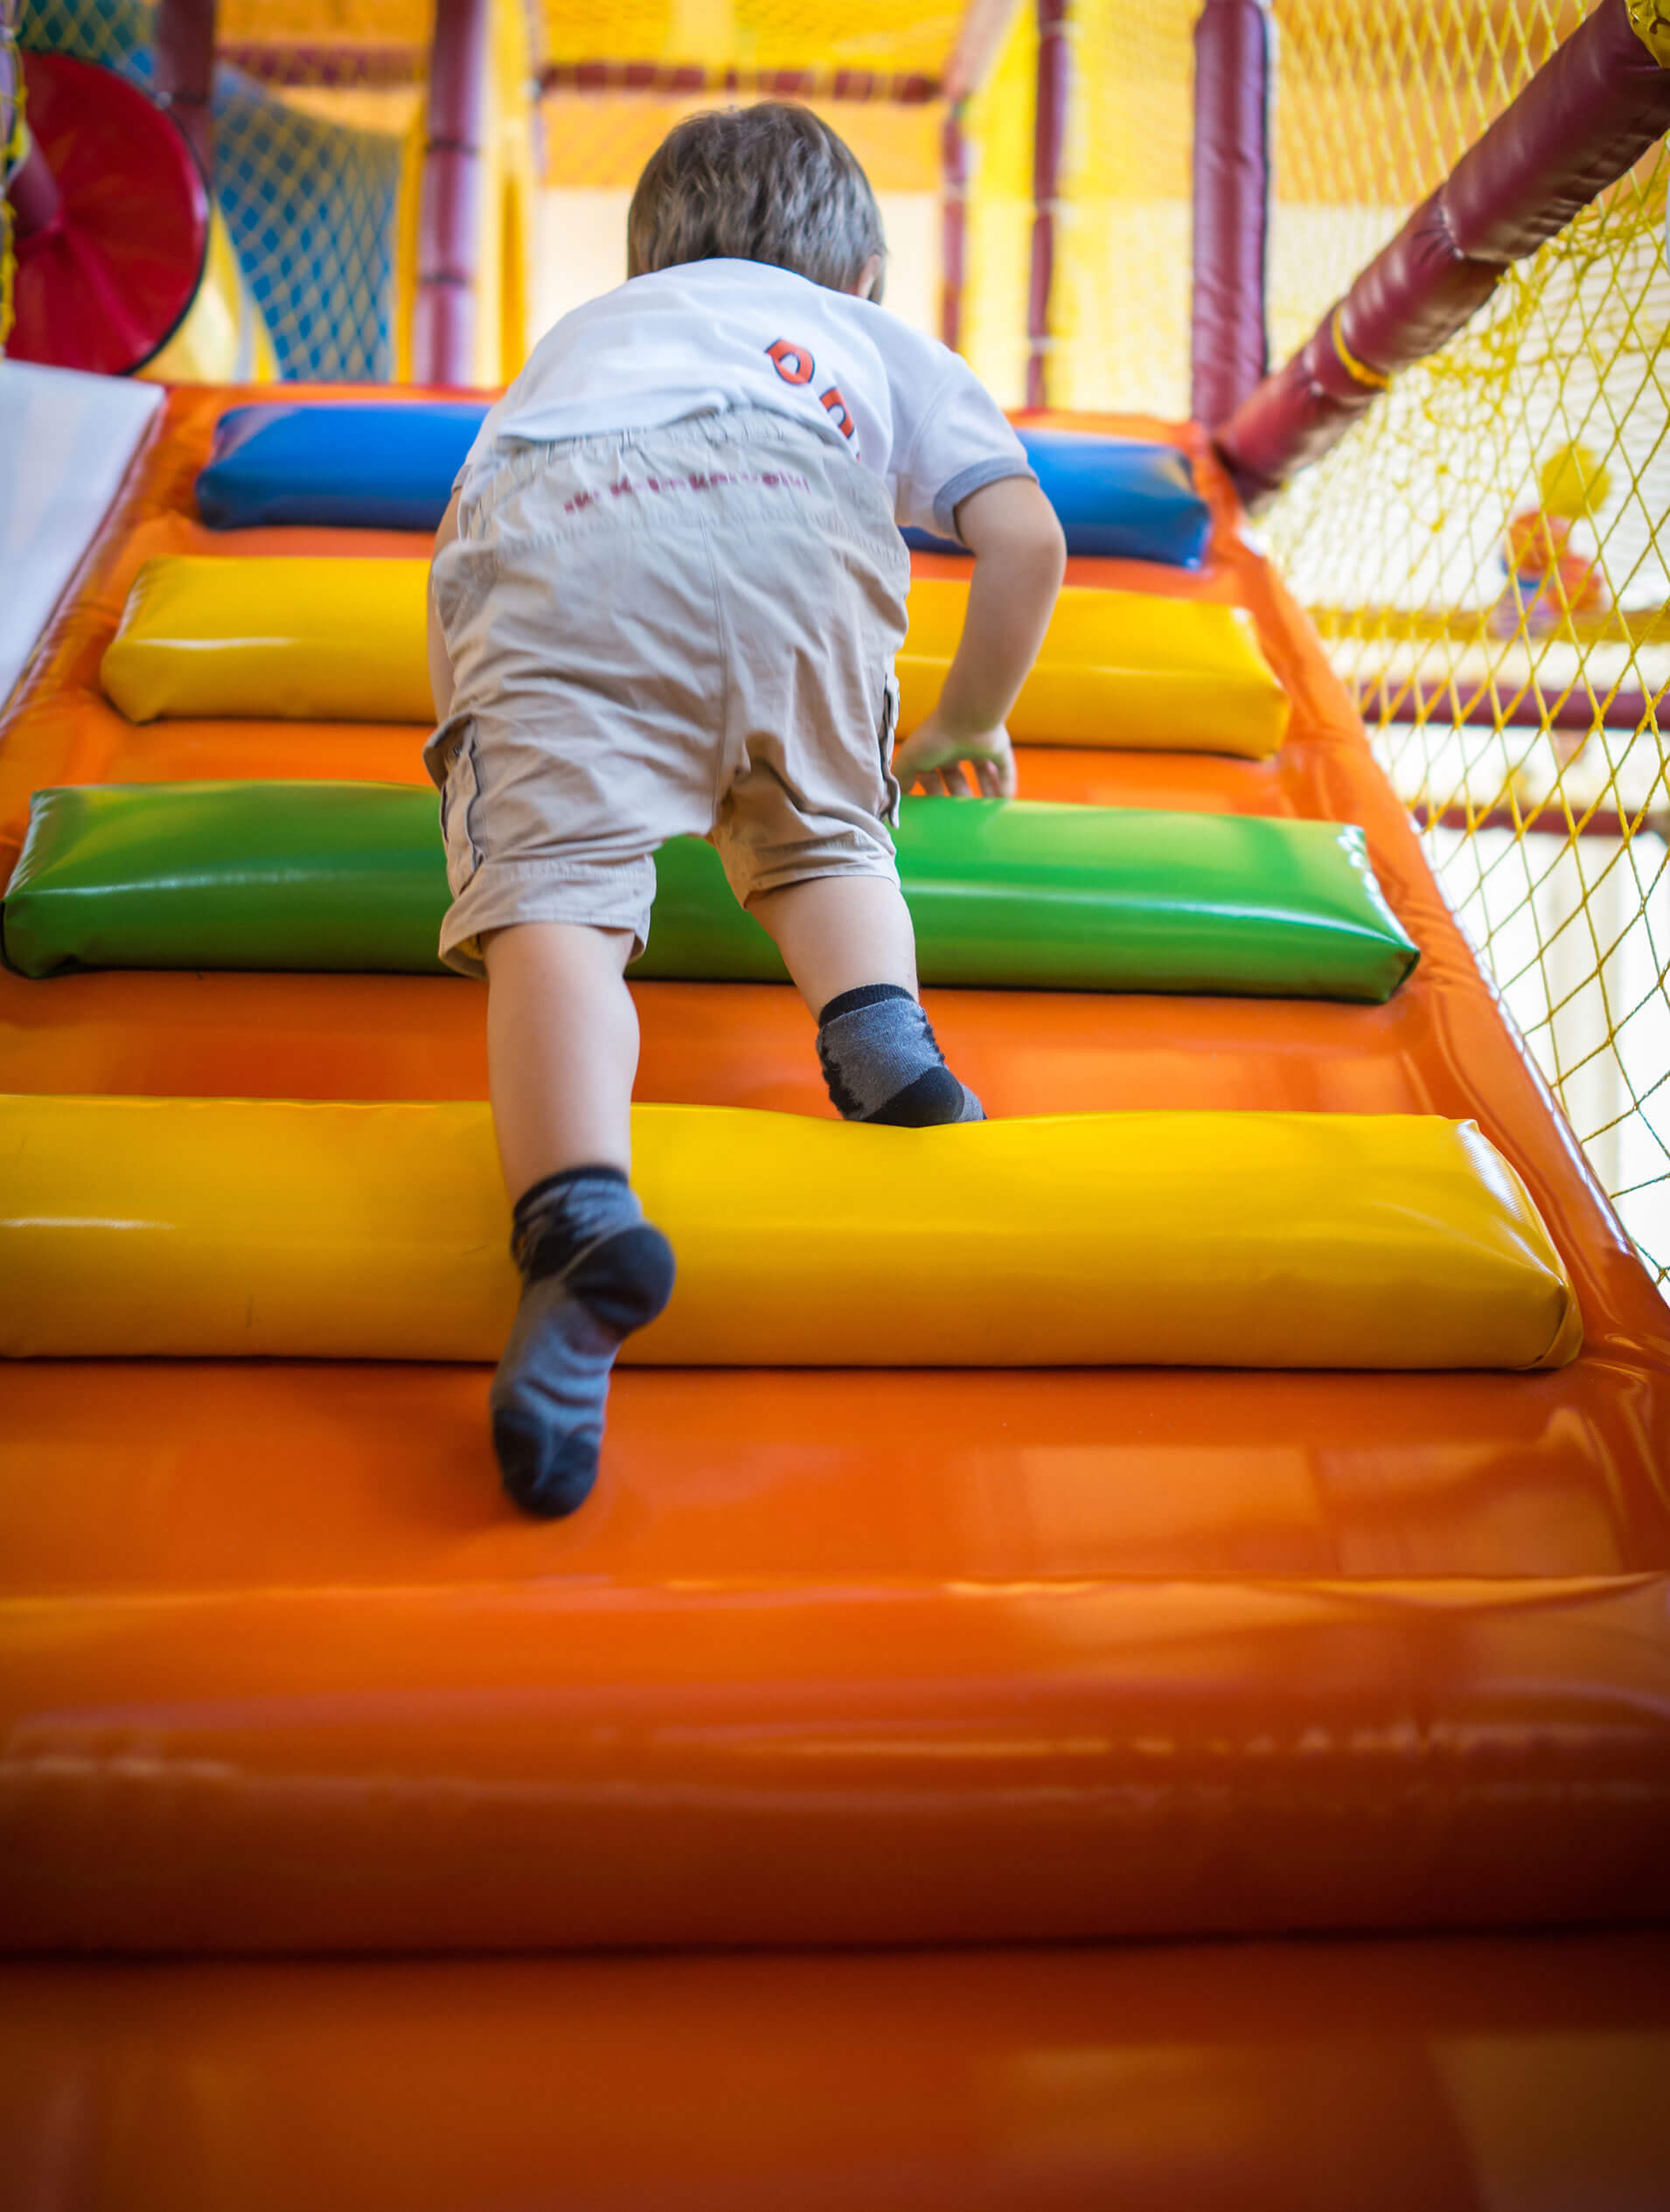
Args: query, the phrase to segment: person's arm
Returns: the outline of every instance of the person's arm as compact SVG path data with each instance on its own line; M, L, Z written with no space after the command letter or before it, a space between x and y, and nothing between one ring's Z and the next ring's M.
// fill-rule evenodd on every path
M925 792L970 796L964 764L972 767L980 791L988 796L1015 796L1015 763L1005 720L1040 647L1064 574L1067 550L1060 522L1036 483L1017 476L987 484L958 504L954 513L957 532L976 556L963 633L935 710L896 750L894 771L906 790L919 783Z
M427 645L428 664L436 722L445 721L451 710L454 690L452 671L435 603L433 561L457 536L457 518L461 494L455 490L436 532L433 550L430 579L427 596Z

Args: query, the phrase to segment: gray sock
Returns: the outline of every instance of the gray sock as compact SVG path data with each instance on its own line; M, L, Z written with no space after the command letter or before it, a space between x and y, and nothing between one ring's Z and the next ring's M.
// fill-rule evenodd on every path
M661 1233L647 1223L624 1176L611 1167L586 1167L549 1177L524 1194L515 1208L511 1251L525 1276L524 1292L489 1396L495 1447L506 1488L525 1511L547 1517L570 1513L583 1500L595 1479L610 1371L624 1336L657 1317L671 1293L672 1252Z
M982 1103L948 1068L922 1008L908 992L898 985L875 984L843 993L822 1010L818 1040L819 1060L832 1101L845 1119L899 1126L921 1127L985 1119Z

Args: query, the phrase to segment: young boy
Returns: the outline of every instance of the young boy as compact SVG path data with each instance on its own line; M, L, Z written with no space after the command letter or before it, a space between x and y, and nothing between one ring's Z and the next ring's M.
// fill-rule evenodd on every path
M771 935L818 1026L818 1051L832 1102L845 1118L914 1126L981 1119L981 1105L946 1066L917 998L914 939L888 835L901 783L949 795L1014 791L1005 717L1039 647L1064 570L1062 534L1003 414L957 357L880 310L885 244L872 189L849 150L808 110L774 104L692 117L676 128L644 170L629 212L629 282L560 321L482 426L436 537L430 599L430 666L440 725L428 744L454 900L440 943L450 966L489 977L490 1089L525 1291L490 1395L495 1447L508 1490L531 1513L569 1513L595 1481L609 1371L624 1337L660 1313L673 1285L673 1254L630 1189L630 1106L639 1038L623 970L648 938L658 846L675 835L712 836L734 894ZM959 537L975 553L965 629L936 710L894 757L894 656L905 636L909 565L899 523Z

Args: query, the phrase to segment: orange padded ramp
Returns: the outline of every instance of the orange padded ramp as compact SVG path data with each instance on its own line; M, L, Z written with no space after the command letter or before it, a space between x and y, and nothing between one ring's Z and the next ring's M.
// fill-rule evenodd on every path
M1582 1921L1670 1908L1670 1579L1337 1583L1096 1580L852 1588L685 1578L659 1587L526 1582L60 1599L0 1614L10 1826L37 1844L16 1853L0 1902L0 1941L10 1949L413 1950L944 1941Z
M1551 2207L1648 2208L1670 2201L1670 1936L1640 1933L1532 1941L1498 1939L863 1956L15 1967L0 1976L0 2159L23 2204L85 2212L294 2212L297 2205L398 2212L557 2204L572 2212L1101 2212L1124 2203L1158 2212L1548 2212Z
M1544 1374L626 1373L618 1378L598 1493L571 1524L531 1527L498 1497L477 1368L47 1361L8 1371L0 1458L0 1687L10 1701L10 1810L28 1880L9 1908L44 1940L157 1944L527 1941L536 1933L637 1941L655 1931L924 1935L1435 1923L1665 1910L1670 1326L1533 1072L1503 1025L1305 622L1233 529L1228 491L1195 447L1220 528L1200 577L1087 563L1078 579L1245 605L1293 706L1288 741L1270 762L1033 750L1021 762L1029 796L1357 820L1422 969L1382 1009L950 991L929 998L944 1046L997 1114L1250 1109L1473 1118L1526 1181L1583 1308L1585 1348L1570 1367ZM453 979L179 976L0 979L0 1085L13 1090L360 1099L483 1096L482 993ZM156 552L228 551L181 510L223 394L171 394L166 422L0 740L0 838L20 837L30 790L46 782L310 774L419 781L417 728L124 722L96 692L96 668L139 560ZM826 1114L804 1009L771 986L641 985L644 1100ZM263 531L248 552L411 553L399 539ZM586 1732L609 1683L609 1729Z

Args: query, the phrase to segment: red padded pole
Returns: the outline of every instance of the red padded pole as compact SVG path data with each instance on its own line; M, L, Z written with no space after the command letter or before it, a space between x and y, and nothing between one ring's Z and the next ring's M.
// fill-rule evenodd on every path
M950 107L941 129L942 205L941 209L942 265L940 337L953 351L960 345L962 328L962 307L965 270L966 211L968 177L967 145L961 126L961 105Z
M1297 355L1257 386L1217 430L1216 446L1249 501L1267 499L1292 474L1330 450L1398 371L1442 347L1488 298L1506 266L1534 251L1630 168L1670 129L1670 78L1632 26L1629 0L1601 0L1601 4L1562 45L1374 260ZM1649 29L1651 12L1637 0Z
M665 94L711 92L748 92L784 100L826 99L874 104L924 105L941 98L944 90L940 80L922 73L894 73L847 69L709 67L705 64L602 58L544 64L536 73L541 90L589 93L644 92Z
M1070 58L1066 31L1069 0L1037 0L1039 45L1037 63L1033 174L1033 218L1031 244L1026 406L1039 409L1048 405L1047 358L1051 342L1050 320L1055 216L1069 84Z
M1610 732L1635 733L1647 713L1648 697L1640 688L1620 689L1601 705L1592 700L1587 689L1552 700L1536 686L1504 700L1499 694L1511 687L1471 678L1414 680L1380 676L1360 679L1355 688L1359 709L1365 719L1430 721L1446 727L1533 728L1587 733L1598 727ZM1652 705L1657 709L1660 697L1653 696Z
M1270 0L1207 0L1196 24L1193 163L1192 412L1207 428L1222 421L1267 373L1266 261L1270 184L1270 116L1273 80Z
M156 94L160 104L169 110L190 143L207 181L213 183L212 126L211 107L215 47L216 0L160 0L156 13L153 55Z
M473 382L477 306L481 142L487 85L490 0L437 0L426 115L426 138L420 186L415 288L413 312L412 377L420 385L465 386Z

